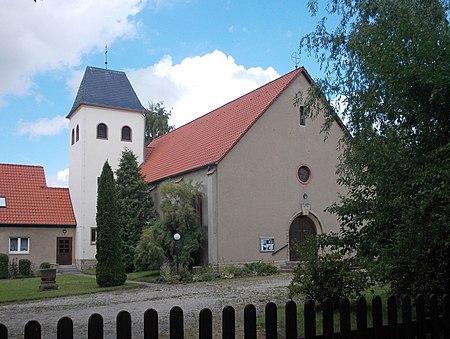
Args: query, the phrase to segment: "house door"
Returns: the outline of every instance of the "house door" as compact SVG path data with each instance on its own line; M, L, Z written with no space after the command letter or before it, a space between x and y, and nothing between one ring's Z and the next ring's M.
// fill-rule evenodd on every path
M57 264L62 265L71 265L72 263L72 238L70 237L58 237L57 240L57 256L56 260Z
M295 248L302 244L309 235L316 235L316 229L311 219L305 216L297 216L292 223L289 230L289 245L290 261L299 261L299 256L298 252Z

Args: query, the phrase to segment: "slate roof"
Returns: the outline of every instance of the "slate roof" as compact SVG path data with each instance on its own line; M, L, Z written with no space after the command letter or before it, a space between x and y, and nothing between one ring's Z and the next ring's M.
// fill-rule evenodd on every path
M141 170L147 182L155 182L200 168L219 163L259 118L271 105L293 80L300 74L304 74L308 81L312 81L309 75L304 68L298 68L275 80L223 106L175 130L152 141L145 149L145 156L146 160Z
M0 227L8 225L27 226L53 226L76 227L76 222L68 188L59 188L47 187L44 171L43 167L39 166L19 165L11 164L0 164L0 197L6 197L6 207L0 207Z
M120 71L109 70L93 67L87 67L82 80L75 100L72 108L66 117L68 118L77 110L80 105L88 105L101 107L122 109L140 112L144 111L144 108L141 104L125 73Z

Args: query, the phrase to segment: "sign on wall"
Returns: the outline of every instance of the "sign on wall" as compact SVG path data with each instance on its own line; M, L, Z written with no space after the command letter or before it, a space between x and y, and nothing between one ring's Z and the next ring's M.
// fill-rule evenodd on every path
M260 252L273 252L274 250L274 237L260 237Z

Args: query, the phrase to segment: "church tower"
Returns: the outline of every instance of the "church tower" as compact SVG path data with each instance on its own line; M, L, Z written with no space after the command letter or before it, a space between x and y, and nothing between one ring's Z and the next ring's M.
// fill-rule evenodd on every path
M85 72L72 108L67 116L70 128L69 165L69 188L77 223L75 245L75 263L79 269L95 266L96 243L96 219L97 185L104 163L107 159L114 172L117 170L122 151L127 148L133 151L138 158L139 163L143 163L144 143L145 111L124 72L91 67L87 67Z

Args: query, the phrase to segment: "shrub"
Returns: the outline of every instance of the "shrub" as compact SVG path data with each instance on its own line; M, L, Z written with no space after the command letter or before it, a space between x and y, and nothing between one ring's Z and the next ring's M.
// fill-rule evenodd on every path
M289 286L289 297L291 298L297 295L301 295L320 303L327 297L331 298L337 307L341 298L360 294L367 286L367 277L364 271L353 269L353 258L344 258L341 253L334 252L318 255L319 246L316 238L311 237L307 240L306 244L299 249L301 261L293 270L293 278Z
M1 253L0 254L0 279L4 279L8 278L8 267L9 259L8 255Z
M253 263L245 264L245 267L254 275L260 276L264 276L273 275L278 273L278 269L273 264L261 262L255 262Z
M9 264L9 274L10 278L14 278L18 277L19 273L17 261L17 258L13 258L11 262Z
M27 259L20 259L18 269L19 267L19 272L20 276L26 277L31 276L31 261Z
M140 239L136 248L134 256L134 265L136 271L141 271L154 270L160 268L165 259L164 250L158 245L156 240L153 234L152 227L148 227L143 231ZM162 223L162 221L155 221L155 223Z
M40 269L47 269L51 267L50 263L48 262L42 262L40 265Z

